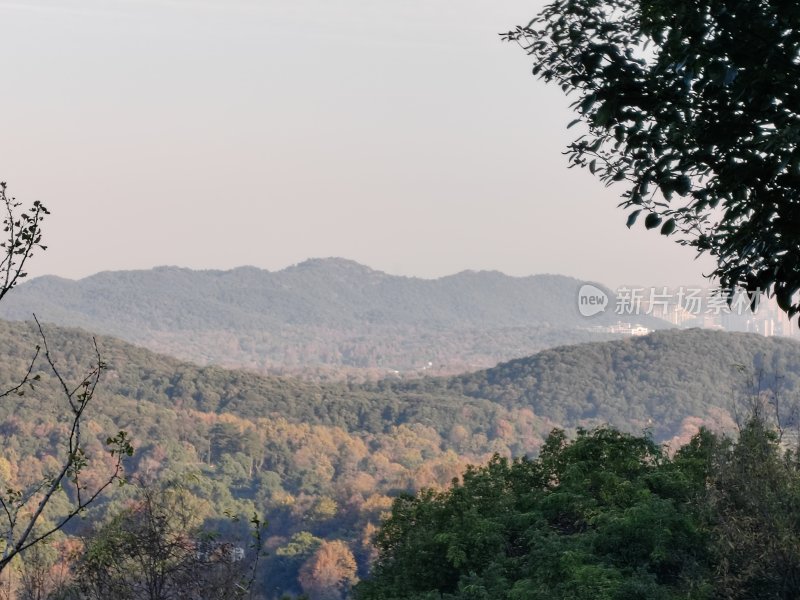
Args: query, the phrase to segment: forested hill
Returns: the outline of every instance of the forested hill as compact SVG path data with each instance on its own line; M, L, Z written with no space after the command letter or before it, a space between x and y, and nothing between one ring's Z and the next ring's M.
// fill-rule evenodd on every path
M587 331L589 326L618 321L613 311L587 320L578 314L576 300L581 281L557 275L513 277L497 272L465 272L433 280L388 275L344 259L314 259L274 273L247 266L228 271L196 271L168 266L144 271L103 272L77 281L48 276L33 279L17 287L0 305L0 318L29 320L33 311L45 322L80 327L117 337L200 364L212 363L263 371L323 365L407 371L431 366L445 373L483 367L557 345L609 338ZM652 328L667 327L665 322L643 315L638 321Z
M636 433L649 426L659 442L677 436L685 442L701 423L732 426L727 410L744 380L735 365L778 372L785 400L796 400L800 382L800 344L787 340L701 330L659 332L648 337L559 348L483 371L455 377L381 381L362 385L339 383L326 384L188 364L103 336L96 341L107 369L89 410L85 428L89 457L100 457L103 440L121 428L129 432L137 449L127 471L132 477L182 478L210 515L260 513L270 522L260 583L280 597L283 592L300 593L298 574L323 540L343 540L357 561L361 578L375 554L368 542L396 493L447 484L470 464L486 463L494 453L509 455L536 454L552 427L590 426L606 420ZM5 397L0 405L0 471L12 485L22 486L47 474L57 461L53 449L62 448L67 405L40 357L31 374L41 376L32 389ZM9 389L25 373L39 338L30 323L0 321L0 388ZM77 384L95 360L91 336L83 331L46 326L49 348L66 380ZM125 487L111 491L112 502L124 502Z
M117 414L119 405L134 406L139 402L166 408L218 414L227 413L246 419L277 417L304 424L339 427L350 432L381 432L399 424L415 422L435 426L438 431L445 432L460 418L461 409L470 415L468 421L481 430L492 422L492 413L506 411L490 401L462 397L448 390L415 392L398 391L385 384L368 387L338 383L315 384L302 379L259 375L243 370L230 370L212 366L197 366L155 353L109 337L98 337L97 344L106 368L98 401L99 409L108 414ZM33 324L0 321L0 353L4 358L0 373L0 389L7 389L13 386L24 373L36 345L42 343ZM95 358L92 337L84 331L46 325L44 329L59 367L68 379L76 380L88 370ZM57 395L54 389L45 388L38 390L40 396ZM8 405L9 414L20 415L19 411ZM122 421L120 427L129 427L129 422ZM133 413L131 423L137 419Z
M383 380L366 384L314 383L296 378L257 375L248 371L193 366L108 337L98 339L103 358L108 364L102 396L209 413L230 413L245 419L275 416L301 423L339 427L350 432L382 433L399 424L419 423L432 428L444 437L457 425L475 435L498 436L497 421L517 418L519 411L532 414L543 431L554 425L570 428L607 423L633 432L649 426L660 440L678 433L686 417L704 417L733 409L733 400L741 400L752 377L761 373L763 388L779 386L786 407L800 396L800 343L782 338L694 329L657 332L648 336L554 348L486 370L450 377L427 377L411 380ZM0 322L0 353L7 358L0 373L0 384L9 386L23 369L37 337L30 323ZM92 360L91 339L85 332L48 326L49 336L67 373L76 377ZM513 450L521 452L530 450L510 433L505 435Z
M556 422L572 425L579 422L606 423L625 429L633 425L651 428L661 440L671 434L687 415L707 415L711 406L728 410L754 393L777 390L787 412L800 400L800 344L791 339L699 329L654 332L650 335L609 342L560 347L501 364L493 368L452 378L444 382L448 390L474 398L490 399L507 408L526 406Z

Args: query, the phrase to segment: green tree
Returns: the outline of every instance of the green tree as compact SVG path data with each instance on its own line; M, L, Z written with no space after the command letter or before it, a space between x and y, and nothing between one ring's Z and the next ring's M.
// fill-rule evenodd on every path
M446 492L425 491L416 496L399 497L376 538L379 554L372 578L356 587L359 600L507 599L512 600L646 598L711 598L707 578L708 540L696 502L707 468L683 469L681 461L672 462L650 438L629 436L608 428L590 432L581 431L571 443L560 430L551 433L538 459L510 461L496 457L485 467L471 468ZM679 460L697 467L700 451Z
M800 311L800 301L794 295L800 288L800 211L797 192L800 181L800 59L800 5L794 0L556 0L527 25L503 35L521 44L534 59L533 74L573 95L573 106L584 131L567 149L572 166L586 167L608 184L623 182L626 187L621 205L630 209L629 228L641 213L648 229L655 229L716 258L717 266L713 273L724 289L740 287L774 293L780 306L791 315Z
M762 419L752 419L742 428L737 444L725 444L715 455L715 466L708 492L707 509L710 516L714 553L714 580L718 595L723 598L786 599L797 598L800 587L800 465L797 454L781 448L776 432L767 428Z

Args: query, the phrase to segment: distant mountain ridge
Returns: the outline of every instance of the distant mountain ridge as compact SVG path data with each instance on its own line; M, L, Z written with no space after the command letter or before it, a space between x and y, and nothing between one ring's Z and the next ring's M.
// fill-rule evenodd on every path
M174 267L160 267L148 270L104 272L76 281L50 276L36 278L17 287L0 306L0 319L29 319L32 311L45 321L97 331L201 363L211 362L262 369L285 366L342 365L357 367L415 368L428 362L440 362L455 367L488 366L500 360L531 353L553 345L609 338L588 331L588 326L615 323L619 318L610 311L587 320L578 313L576 300L581 281L560 275L508 276L496 271L467 271L433 280L389 275L343 258L311 259L275 273L249 266L226 271L197 271ZM636 320L651 328L668 327L665 322L643 315Z

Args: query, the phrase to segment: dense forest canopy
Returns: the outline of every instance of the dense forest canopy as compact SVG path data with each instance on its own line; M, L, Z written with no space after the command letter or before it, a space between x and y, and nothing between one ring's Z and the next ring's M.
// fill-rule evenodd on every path
M745 423L735 440L703 430L671 457L648 436L632 436L607 428L581 432L571 441L558 429L548 437L537 459L512 461L497 456L483 467L468 469L461 480L445 491L426 490L416 495L397 498L376 539L379 551L370 580L358 584L355 596L360 600L679 600L796 598L800 583L800 523L797 518L800 485L800 464L795 453L782 447L775 432L758 417Z

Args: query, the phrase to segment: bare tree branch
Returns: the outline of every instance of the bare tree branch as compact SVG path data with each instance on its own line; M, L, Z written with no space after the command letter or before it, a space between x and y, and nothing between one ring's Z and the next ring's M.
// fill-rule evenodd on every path
M83 488L80 482L80 473L88 464L83 448L81 426L86 409L93 398L102 372L106 368L94 339L96 363L74 388L69 385L57 366L50 349L45 332L38 318L34 315L41 339L41 346L37 346L34 357L20 383L0 395L4 397L19 391L24 385L32 385L32 380L39 380L39 376L30 377L43 348L44 358L53 376L58 383L72 416L64 460L57 474L37 484L25 492L9 489L0 494L0 503L7 522L5 544L0 561L0 573L15 556L59 531L72 519L82 512L104 492L113 482L123 480L123 459L133 453L125 432L121 432L107 441L111 455L116 458L111 472L101 485L88 496L83 496ZM71 481L75 488L76 498L71 509L52 526L41 533L34 534L35 528L47 506L55 493L63 488L66 479ZM39 495L34 511L20 523L20 514Z

